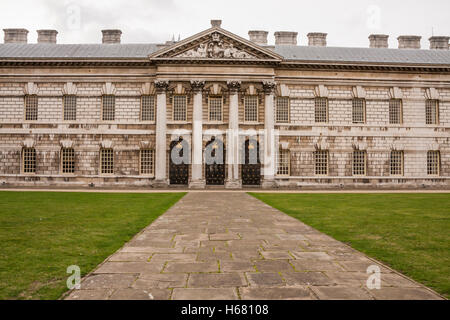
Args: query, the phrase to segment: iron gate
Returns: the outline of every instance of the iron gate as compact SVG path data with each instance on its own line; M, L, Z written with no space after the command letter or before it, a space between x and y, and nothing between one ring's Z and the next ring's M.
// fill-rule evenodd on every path
M181 138L177 141L172 141L170 145L170 152L169 157L170 161L169 170L169 179L171 185L187 185L189 177L189 161L185 161L187 155L183 154L188 150L188 144ZM178 160L174 160L172 156L173 154L178 155ZM180 164L179 159L183 159Z
M225 179L225 161L224 163L225 155L225 150L223 142L221 140L217 140L213 137L206 145L205 150L205 179L207 185L224 185Z
M243 162L241 171L242 181L242 185L261 185L261 167L259 151L259 143L255 140L246 140L244 145L245 159L244 164Z

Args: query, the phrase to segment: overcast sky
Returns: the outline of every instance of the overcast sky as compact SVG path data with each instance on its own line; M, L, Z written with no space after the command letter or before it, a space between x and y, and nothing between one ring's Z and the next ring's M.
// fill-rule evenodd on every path
M101 30L107 28L117 28L123 30L122 43L146 43L163 42L179 35L183 39L210 27L210 19L223 19L222 27L242 37L248 38L248 30L269 30L269 43L274 44L274 31L296 31L300 34L298 40L300 45L308 44L306 34L310 32L328 32L328 46L368 47L368 34L381 33L390 34L390 47L397 47L397 36L407 34L422 35L422 48L429 48L428 39L434 29L434 35L450 35L450 0L306 0L147 0L1 0L0 20L1 28L13 28L22 27L29 30L29 42L36 42L36 29L55 29L59 30L58 43L101 43Z

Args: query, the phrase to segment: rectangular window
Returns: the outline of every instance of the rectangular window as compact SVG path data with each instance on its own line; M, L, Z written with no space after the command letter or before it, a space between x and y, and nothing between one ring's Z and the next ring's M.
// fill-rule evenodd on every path
M365 151L361 151L357 150L353 152L353 175L357 176L361 176L366 175L366 163L367 155Z
M290 174L290 154L288 150L279 150L278 154L277 169L277 175L282 176L289 176Z
M155 121L155 96L153 95L145 95L141 96L141 121Z
M36 152L34 148L24 148L22 153L23 167L23 173L36 173Z
M247 122L257 122L258 120L258 96L254 95L248 95L244 97L244 121Z
M318 175L328 175L328 151L319 150L319 151L314 152L315 168L315 174Z
M352 100L352 120L354 124L361 124L365 123L366 119L366 113L365 108L366 110L366 104L365 99L356 98Z
M426 124L438 124L439 122L439 104L438 100L427 100L426 103Z
M73 148L62 148L61 153L61 166L62 172L63 174L67 174L74 173L75 171L75 153Z
M37 95L29 95L25 96L25 120L33 121L34 120L38 120L38 99Z
M154 154L153 150L149 149L141 149L140 152L140 173L143 175L152 175L154 172Z
M67 121L72 121L76 120L76 119L77 99L75 95L65 95L63 98L63 108L64 120Z
M111 121L115 120L115 96L113 95L103 95L102 100L102 117L103 121Z
M290 105L290 101L288 97L277 97L276 100L276 122L279 123L289 123Z
M438 151L428 151L427 154L427 174L430 175L436 175L436 176L440 174L440 152Z
M101 169L101 173L104 174L113 174L114 172L114 156L113 149L101 149L100 155Z
M389 103L389 123L392 124L401 124L403 121L402 100L398 99L397 99L391 99Z
M209 121L222 121L222 107L223 101L222 97L209 97Z
M390 160L390 174L393 175L403 175L403 167L404 155L403 151L391 151Z
M173 96L173 120L176 121L186 121L187 119L187 97L184 95L177 95Z
M315 122L318 123L327 123L328 121L328 99L319 97L315 99Z

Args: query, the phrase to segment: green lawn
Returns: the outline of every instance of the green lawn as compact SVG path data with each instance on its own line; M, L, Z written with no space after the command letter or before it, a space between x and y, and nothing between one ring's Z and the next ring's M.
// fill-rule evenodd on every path
M447 297L450 297L450 194L278 194L250 193L255 197L317 229L341 241L366 254L383 262L406 275L434 289Z
M71 265L79 265L82 275L87 274L107 257L117 250L137 233L164 212L182 197L184 193L127 194L105 193L0 192L0 299L57 299L66 291L67 267Z

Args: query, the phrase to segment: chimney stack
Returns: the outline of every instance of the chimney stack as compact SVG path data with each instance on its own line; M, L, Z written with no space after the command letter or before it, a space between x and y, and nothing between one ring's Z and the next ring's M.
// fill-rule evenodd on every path
M38 36L37 42L40 43L45 43L56 44L57 40L57 36L58 32L55 30L44 30L40 29L42 30L37 30Z
M309 46L313 46L326 47L327 45L327 33L321 33L316 32L312 33L308 33L307 35L309 40Z
M430 44L430 49L445 50L449 50L449 43L450 37L444 36L434 36L429 38Z
M402 35L404 36L400 36L397 38L399 43L399 49L420 49L421 47L421 42L420 44L421 38L421 36L407 35Z
M267 45L268 43L267 36L268 38L268 32L266 31L252 30L248 32L249 38L249 40L259 45Z
M298 33L296 32L282 31L278 31L274 33L275 37L275 45L297 45L297 39Z
M117 29L109 29L107 30L102 30L103 37L102 39L102 43L105 44L119 44L121 43L121 39L122 31Z
M388 43L389 35L379 34L373 34L369 36L370 44L370 48L387 48L389 47Z
M222 20L211 20L211 27L215 27L220 28L222 23Z
M4 33L4 43L27 43L27 38L28 30L24 29L3 29Z

